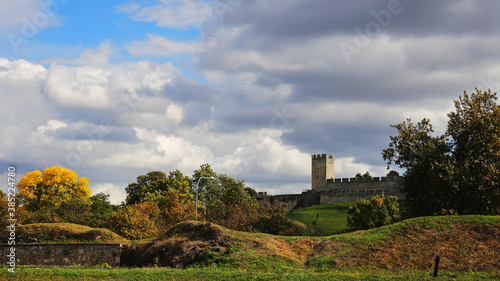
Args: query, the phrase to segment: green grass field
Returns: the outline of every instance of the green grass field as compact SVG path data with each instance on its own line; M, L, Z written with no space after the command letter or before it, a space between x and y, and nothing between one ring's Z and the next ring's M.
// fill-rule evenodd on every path
M250 233L231 230L209 223L188 221L176 225L165 240L128 245L137 249L131 256L122 256L123 261L128 259L130 267L112 268L103 264L99 267L88 267L77 265L70 268L53 267L49 268L18 267L15 274L10 273L6 267L0 268L0 280L213 280L500 280L500 240L500 216L438 216L409 219L395 224L373 229L319 237L281 236L259 233ZM436 253L441 257L439 278L430 277ZM330 209L335 206L322 205L311 209L317 212ZM71 225L64 228L76 229ZM62 225L56 224L58 230ZM126 247L125 252L132 250Z
M348 230L347 221L347 210L350 206L355 204L357 202L341 202L337 203L328 203L294 210L286 216L292 220L306 224L309 228L317 230L324 235L331 235L345 232Z
M333 270L329 272L317 272L304 270L300 270L289 272L285 272L278 270L274 272L245 271L235 270L215 269L210 267L204 268L179 269L157 268L124 268L108 269L86 268L66 268L55 267L42 269L32 268L19 268L15 274L10 273L4 268L0 268L0 280L7 280L90 280L118 280L122 281L135 280L147 281L160 280L215 280L219 281L230 280L340 280L489 280L500 279L500 273L482 273L464 272L460 273L446 272L440 272L438 278L434 278L430 276L431 271L397 271L375 270L359 268L355 268L347 270Z

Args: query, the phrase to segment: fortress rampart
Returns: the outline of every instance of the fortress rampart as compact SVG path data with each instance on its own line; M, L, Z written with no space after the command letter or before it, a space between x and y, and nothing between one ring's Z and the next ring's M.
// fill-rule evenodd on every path
M364 199L368 200L375 195L383 194L386 196L395 196L401 199L405 198L401 192L400 187L401 177L375 177L370 179L358 177L354 178L333 178L334 172L333 165L334 157L327 154L317 154L312 156L312 170L311 189L300 194L270 195L265 192L259 192L257 198L261 206L286 206L289 212L294 209L327 203L338 202L351 202L360 199Z
M20 260L15 262L17 265L58 266L69 266L78 264L92 266L102 265L104 263L114 267L120 266L120 259L122 252L122 244L116 244L84 243L62 244L50 243L48 244L28 244L4 245L0 245L0 260L5 267L11 260L8 256L15 252L15 259Z

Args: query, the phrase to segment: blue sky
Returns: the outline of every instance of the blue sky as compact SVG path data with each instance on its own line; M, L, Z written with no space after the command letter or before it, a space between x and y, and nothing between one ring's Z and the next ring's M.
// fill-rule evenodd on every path
M346 1L326 0L295 0L291 1L251 0L52 1L47 10L36 0L14 1L0 0L0 135L0 162L5 168L0 177L5 180L8 165L18 166L18 175L57 164L77 171L80 176L88 177L93 194L102 192L110 194L112 203L120 203L125 198L125 187L140 175L157 169L166 172L178 169L190 176L201 164L208 163L217 171L245 181L250 187L273 194L297 193L310 188L311 154L327 153L335 155L335 176L352 177L358 172L381 176L388 172L381 154L395 130L389 126L411 118L416 121L429 117L438 134L445 131L448 114L453 108L453 99L475 87L497 91L500 86L499 21L500 4L496 1L449 0L441 1L375 0ZM28 29L35 24L38 31Z
M179 66L179 59L182 63L191 64L191 55L186 54L175 57L168 57L152 55L145 55L133 56L123 48L126 44L137 40L147 40L147 33L163 37L173 41L197 41L200 37L200 25L185 26L179 29L161 27L155 22L139 22L131 18L131 14L120 9L133 2L113 1L69 1L63 5L56 1L47 8L53 13L44 13L48 10L41 9L37 11L47 14L58 22L52 27L43 26L27 44L19 44L19 51L14 50L8 39L2 51L8 59L26 59L32 61L38 61L47 66L43 61L55 57L61 57L69 60L77 57L85 49L94 49L104 42L109 42L115 49L115 55L110 58L110 62L129 61L137 61L145 58L149 60L161 63L168 61L172 62L175 66ZM22 35L24 24L12 31L16 34ZM24 17L33 23L33 15ZM190 75L189 67L182 74ZM137 1L134 3L151 3L151 1ZM200 76L192 75L199 80Z

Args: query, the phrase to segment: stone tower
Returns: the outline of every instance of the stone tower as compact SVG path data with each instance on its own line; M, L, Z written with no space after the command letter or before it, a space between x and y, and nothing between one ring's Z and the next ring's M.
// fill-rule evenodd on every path
M312 175L311 184L312 190L325 190L326 186L327 179L334 178L334 156L327 154L313 154L312 157Z

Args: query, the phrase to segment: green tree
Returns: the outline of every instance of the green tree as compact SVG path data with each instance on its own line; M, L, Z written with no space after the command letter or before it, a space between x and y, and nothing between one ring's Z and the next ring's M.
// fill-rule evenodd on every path
M393 179L399 178L400 176L399 172L392 170L386 175L387 177L387 178L392 180Z
M218 205L221 201L225 204L237 204L240 202L256 203L256 194L255 190L245 186L244 180L237 180L225 174L218 174L212 170L209 164L200 165L200 169L194 171L191 181L194 187L199 180L199 201L208 208ZM208 179L211 177L216 180Z
M237 180L224 174L218 175L218 181L222 188L222 195L220 199L226 204L234 205L242 202L253 203L257 203L255 199L254 201L245 188L244 180Z
M103 215L111 213L113 210L113 206L110 201L110 196L109 194L105 194L101 192L90 197L90 201L91 203L90 208L92 213L95 214L101 214Z
M90 197L90 203L91 201L90 210L90 225L93 227L104 227L106 224L106 222L114 211L114 208L109 199L111 195L105 194L101 192Z
M161 211L160 213L165 230L180 222L189 219L194 219L195 215L195 200L191 187L191 182L188 176L183 175L179 170L169 172L169 176L166 182L168 190L160 195L158 197L157 201ZM205 208L201 205L198 209L198 218L203 221L205 214Z
M87 200L80 198L75 198L64 202L59 205L55 210L55 214L60 218L66 222L85 225L89 225L91 220L90 208Z
M215 206L219 200L223 197L223 186L219 184L217 179L218 177L217 173L212 170L211 166L207 163L208 164L202 164L199 169L194 171L192 178L191 179L192 185L194 188L198 182L198 189L199 187L198 193L200 204L207 206ZM214 180L208 178L213 178L217 180Z
M391 141L388 148L383 151L382 155L389 165L393 163L404 169L403 188L408 213L412 216L431 215L445 213L472 214L500 214L500 108L496 103L496 93L492 94L490 90L486 92L477 90L470 96L466 93L455 101L455 111L448 114L449 120L446 135L432 136L433 130L429 120L425 119L416 124L411 123L411 119L397 125L390 125L398 130L398 135L390 137Z
M452 160L449 155L449 146L445 136L431 136L434 131L428 119L424 119L416 124L412 123L410 118L406 121L397 125L390 125L398 130L399 134L396 136L391 136L391 142L388 149L385 149L382 154L384 159L388 161L388 165L392 164L393 162L406 170L403 178L402 187L402 191L405 196L406 202L406 209L410 216L418 216L433 215L439 212L443 209L454 209L453 195L457 193L457 190L453 190L452 180L451 182L452 171L451 166Z
M256 190L252 189L254 188L249 187L245 187L244 189L249 195L252 199L256 201L257 199L257 194Z
M454 167L456 185L460 187L460 198L458 198L457 207L463 214L500 214L500 106L496 103L497 95L489 90L484 92L476 88L476 92L469 95L465 92L459 99L454 101L455 105L455 111L448 114L449 120L446 134L452 139L451 146L452 155L456 162Z
M129 184L126 188L127 195L125 203L127 205L132 205L138 203L142 203L147 194L153 194L156 192L163 192L167 191L167 183L166 185L167 178L165 173L160 171L151 171L145 175L141 175L137 177L137 182Z
M137 177L137 183L128 184L127 190L126 206L137 208L136 205L153 204L158 208L158 215L155 219L154 223L156 229L167 229L179 222L189 219L194 219L195 211L194 195L192 194L190 177L183 175L180 170L170 171L167 178L164 172L157 171L153 171ZM205 208L201 206L198 208L200 219L203 219L205 214ZM128 209L120 213L122 217L133 211L133 209ZM126 220L121 219L123 226L120 228L127 228L125 225ZM135 220L127 220L132 223L136 224Z
M237 180L225 174L218 174L212 170L209 164L202 164L198 170L195 170L192 179L192 183L196 184L199 179L199 193L200 201L206 209L206 220L220 224L229 228L244 231L252 231L256 229L256 225L259 217L259 207L256 198L256 192L251 188L245 186L244 180ZM201 177L213 177L215 180L204 178Z
M369 172L367 170L367 172L363 174L359 173L358 173L354 176L357 178L361 178L369 180L373 178Z
M180 197L181 195L182 199L190 200L194 197L191 193L191 182L189 176L183 175L180 170L175 170L177 171L169 172L169 176L167 180L167 186L169 189L173 189L178 192Z

